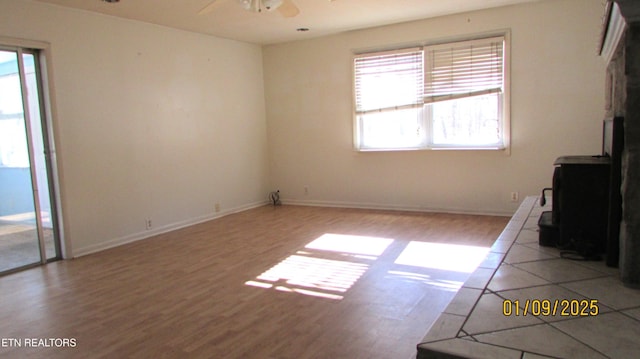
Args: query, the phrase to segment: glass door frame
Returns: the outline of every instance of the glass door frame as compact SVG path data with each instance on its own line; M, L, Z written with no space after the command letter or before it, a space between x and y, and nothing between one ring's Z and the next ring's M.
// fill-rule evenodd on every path
M17 56L24 117L33 194L33 199L40 254L40 261L16 268L18 270L70 257L71 249L65 242L64 238L62 210L60 202L60 190L54 138L53 114L55 108L53 100L52 81L47 66L51 55L50 44L44 42L10 38L0 36L0 50L16 52ZM53 240L56 254L48 258L45 246L43 221L41 211L40 189L38 187L38 176L44 174L38 174L35 164L34 141L27 87L27 81L23 54L29 54L33 56L36 75L36 81L38 108L40 112L40 123L42 134L42 143L44 151L44 160L46 171L46 179L50 208L50 215L53 232ZM16 270L8 270L0 274L8 274Z

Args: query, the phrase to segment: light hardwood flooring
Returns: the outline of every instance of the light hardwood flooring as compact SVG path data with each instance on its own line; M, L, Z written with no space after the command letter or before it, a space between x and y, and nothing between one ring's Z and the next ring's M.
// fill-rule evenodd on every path
M22 340L22 348L5 340L0 348L0 357L39 358L408 358L415 354L416 345L468 276L465 271L434 268L420 258L434 254L419 253L433 243L489 248L510 219L503 217L416 213L292 206L265 206L76 259L57 262L0 278L0 338ZM74 338L75 348L26 348L24 338ZM433 258L436 263L455 264L456 254L472 247L450 246L454 253Z

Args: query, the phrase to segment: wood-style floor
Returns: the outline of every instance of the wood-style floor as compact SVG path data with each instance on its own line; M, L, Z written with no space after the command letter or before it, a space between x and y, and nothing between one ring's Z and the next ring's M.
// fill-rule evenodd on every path
M265 206L76 259L57 262L0 278L0 353L0 357L38 358L409 358L414 354L416 345L468 275L465 271L452 270L458 253L467 253L466 248L490 246L508 222L507 217L434 214L290 206L273 207ZM54 338L75 340L74 348L27 348L25 338ZM452 254L443 255L442 248L452 249ZM437 246L430 252L431 243L451 244ZM440 263L440 268L431 268L431 263Z

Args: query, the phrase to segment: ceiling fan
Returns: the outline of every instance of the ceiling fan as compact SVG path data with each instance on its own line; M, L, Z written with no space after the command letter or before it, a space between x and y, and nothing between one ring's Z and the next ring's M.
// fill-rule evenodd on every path
M292 0L233 0L240 4L245 10L254 12L271 11L277 11L284 17L294 17L299 14L299 10ZM207 14L212 12L222 3L230 0L213 0L206 6L197 13L201 15Z

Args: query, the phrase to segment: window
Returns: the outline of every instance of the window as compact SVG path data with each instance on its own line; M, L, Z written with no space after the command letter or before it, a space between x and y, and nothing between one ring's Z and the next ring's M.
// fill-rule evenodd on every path
M508 147L508 120L505 105L508 101L505 83L505 37L502 36L386 52L358 55L354 61L355 113L355 136L356 148L360 150L438 149L504 149Z

